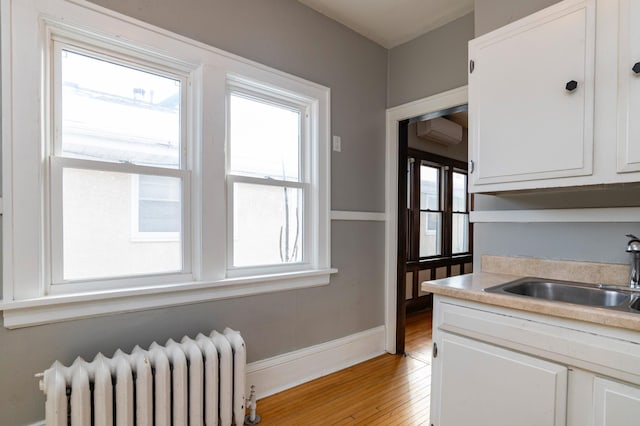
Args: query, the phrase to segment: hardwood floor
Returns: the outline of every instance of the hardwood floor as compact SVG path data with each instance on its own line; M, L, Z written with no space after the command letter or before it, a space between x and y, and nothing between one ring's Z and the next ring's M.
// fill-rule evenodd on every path
M257 412L262 418L261 425L391 425L416 426L429 424L429 409L431 364L431 310L413 314L407 317L406 348L407 356L401 356L385 354L373 359L263 399L258 401Z

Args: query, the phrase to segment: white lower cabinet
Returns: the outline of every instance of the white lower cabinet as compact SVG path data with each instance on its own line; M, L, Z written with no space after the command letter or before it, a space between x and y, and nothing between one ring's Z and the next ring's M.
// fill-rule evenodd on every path
M596 377L594 381L594 399L593 404L594 422L594 426L636 426L640 425L640 387L622 383L599 377Z
M431 422L435 425L443 426L476 425L509 426L564 426L566 417L567 367L474 340L443 332L440 340L439 351L439 359L434 360L434 367L438 365L438 388L432 387L432 393L440 398L434 405L439 407L437 414L433 412Z
M575 321L455 299L436 295L434 302L434 347L432 364L431 409L431 426L460 426L464 425L509 426L636 426L640 425L640 332Z

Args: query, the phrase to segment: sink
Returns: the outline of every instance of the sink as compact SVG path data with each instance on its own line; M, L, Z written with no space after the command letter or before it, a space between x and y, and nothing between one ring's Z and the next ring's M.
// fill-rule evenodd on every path
M630 303L633 298L631 294L616 290L598 288L588 284L562 281L548 280L536 278L522 278L517 280L493 287L485 289L485 292L517 295L546 300L570 303L588 306L613 308L624 307L640 312L640 298Z

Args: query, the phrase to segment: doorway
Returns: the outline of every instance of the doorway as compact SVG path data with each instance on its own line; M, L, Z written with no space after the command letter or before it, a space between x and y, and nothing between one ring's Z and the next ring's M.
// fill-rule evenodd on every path
M446 208L452 200L441 199L442 203L434 208L413 209L413 217L423 217L423 225L428 223L429 215L433 219L428 232L432 248L439 235L438 253L413 259L414 265L409 267L425 268L412 275L408 284L407 276L410 244L416 246L416 237L410 242L409 235L409 212L410 190L407 185L411 178L405 172L409 159L409 134L411 126L418 122L442 117L466 109L467 99L467 86L387 110L387 131L386 198L387 202L386 243L386 330L386 351L392 353L404 353L407 301L407 295L422 297L429 295L419 295L419 279L432 279L439 278L438 274L450 275L469 272L469 253L453 253L453 245L449 236L445 236L445 222L453 223L453 213L457 213L452 207ZM457 168L459 172L466 168L466 161L458 160L457 164L442 164L442 177ZM424 167L433 167L433 159L446 160L447 157L432 153ZM438 186L445 190L453 185L451 177L449 182L439 181ZM419 218L414 223L414 227L420 223ZM439 216L442 225L436 224ZM442 260L448 253L448 260ZM421 157L419 167L423 166ZM468 247L472 246L468 240ZM463 254L468 257L461 258Z

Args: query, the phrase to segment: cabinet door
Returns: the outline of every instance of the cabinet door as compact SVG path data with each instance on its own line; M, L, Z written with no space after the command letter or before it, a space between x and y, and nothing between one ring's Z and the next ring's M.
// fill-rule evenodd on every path
M555 426L564 425L566 421L567 383L567 367L470 339L446 333L439 333L437 357L433 359L431 415L431 423L436 426L487 425L498 426Z
M640 424L640 387L629 385L597 377L594 382L594 426L636 426Z
M593 155L593 117L595 26L595 3L591 0L566 0L469 42L470 73L469 78L470 141L470 157L474 163L472 176L472 191L530 188L537 186L531 181L554 178L584 176L592 173ZM515 185L496 185L492 188L483 188L478 185L520 182Z
M619 40L618 83L618 142L617 146L618 172L635 172L640 171L640 24L640 3L636 0L621 0L619 12L619 30L618 34Z

